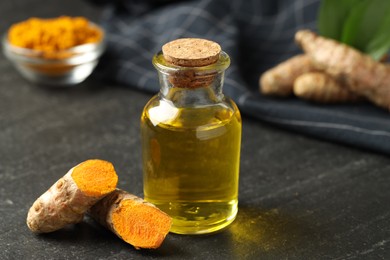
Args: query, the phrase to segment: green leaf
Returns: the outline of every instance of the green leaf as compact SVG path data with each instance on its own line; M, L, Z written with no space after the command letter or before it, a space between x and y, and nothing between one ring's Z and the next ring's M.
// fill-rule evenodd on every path
M387 14L384 19L381 25L375 34L365 47L363 51L369 55L375 60L379 60L389 51L390 47L390 6L387 11Z
M344 22L348 15L350 11L356 3L362 0L323 0L320 7L318 17L318 24L319 34L325 37L330 38L337 40L341 40L342 29Z
M390 0L360 0L351 10L345 22L343 27L342 32L341 42L351 46L363 52L365 52L369 43L373 41L376 43L371 45L374 48L378 47L375 37L379 37L383 38L383 34L378 34L378 30L384 22L386 16L390 15L389 11L390 5ZM375 50L370 48L370 52ZM383 43L383 40L379 41Z

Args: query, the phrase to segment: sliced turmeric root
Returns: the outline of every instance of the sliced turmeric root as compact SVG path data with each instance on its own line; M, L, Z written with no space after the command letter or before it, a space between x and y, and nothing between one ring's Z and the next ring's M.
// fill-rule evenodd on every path
M313 101L321 103L335 103L356 101L362 99L350 91L344 86L339 82L328 75L322 72L311 72L300 75L295 81L293 88L294 93L296 96L309 101Z
M154 249L159 247L162 243L169 231L173 220L166 214L153 205L136 196L119 189L117 189L94 205L89 211L89 215L102 225L110 230L123 240L138 249L141 248L149 248Z
M110 162L94 159L96 160L88 160L76 166L71 169L42 195L36 200L30 209L27 216L27 225L31 231L39 233L45 233L55 231L64 227L69 224L77 223L81 221L86 211L99 200L111 192L116 188L118 177L113 166Z

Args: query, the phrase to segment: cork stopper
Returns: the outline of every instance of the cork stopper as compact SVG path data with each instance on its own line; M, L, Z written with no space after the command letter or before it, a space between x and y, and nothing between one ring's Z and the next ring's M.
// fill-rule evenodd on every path
M164 45L162 48L163 55L166 62L176 66L185 67L187 69L177 71L173 73L169 76L169 81L174 87L187 88L194 88L203 87L212 84L216 75L216 71L199 71L194 67L204 67L216 63L219 59L221 51L220 45L212 41L196 38L182 38L170 42ZM193 69L188 69L189 68L195 68Z
M208 40L196 38L182 38L170 42L163 45L162 50L164 57L167 62L177 66L190 67L200 67L210 65L218 61L221 50L220 44Z

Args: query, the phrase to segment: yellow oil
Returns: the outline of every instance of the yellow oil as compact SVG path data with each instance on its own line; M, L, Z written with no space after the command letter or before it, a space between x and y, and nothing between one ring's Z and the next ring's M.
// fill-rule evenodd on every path
M144 188L144 195L146 200L154 204L173 218L171 232L182 234L200 234L214 232L230 224L234 219L237 213L239 169L241 133L241 119L239 111L234 103L229 100L221 104L192 108L176 108L169 101L161 100L156 96L146 106L142 115L141 123L143 154Z

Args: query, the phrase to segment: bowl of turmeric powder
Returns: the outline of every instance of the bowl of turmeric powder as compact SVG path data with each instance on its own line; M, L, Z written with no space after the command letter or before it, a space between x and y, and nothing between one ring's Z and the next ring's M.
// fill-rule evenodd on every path
M23 77L35 83L53 86L70 86L75 85L83 81L92 73L105 49L104 30L99 26L82 17L77 17L61 16L61 17L45 19L37 18L32 18L12 25L6 34L3 38L3 51L5 55L13 64Z

